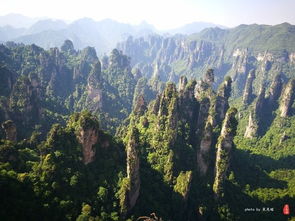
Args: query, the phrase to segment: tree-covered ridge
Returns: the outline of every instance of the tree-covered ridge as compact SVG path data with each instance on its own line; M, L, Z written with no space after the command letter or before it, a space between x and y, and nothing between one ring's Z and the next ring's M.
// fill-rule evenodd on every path
M4 199L1 203L1 216L5 220L17 219L40 220L46 217L50 220L135 220L139 217L147 219L146 215L160 220L286 220L280 210L284 203L294 204L294 114L295 80L282 70L270 72L271 63L265 62L263 74L248 63L248 55L237 62L240 78L225 77L217 87L216 80L221 78L212 68L202 72L202 79L196 80L181 76L178 85L160 78L160 67L151 78L144 77L146 69L140 65L131 69L130 58L115 48L109 56L98 59L94 49L90 47L77 52L69 40L60 49L56 48L46 51L33 45L27 46L10 43L0 47L1 65L0 73L4 80L0 83L0 118L2 125L0 147L0 191ZM246 213L244 208L274 208L274 212ZM232 97L233 85L238 85L242 96ZM258 82L254 79L260 79L259 90L255 90Z
M71 41L67 40L61 48L53 48L49 50L45 50L34 45L28 45L16 44L11 42L0 46L0 63L1 85L0 94L1 98L0 117L1 122L11 119L15 122L19 131L19 137L23 138L29 135L33 131L37 129L47 132L53 123L64 123L70 113L87 109L99 115L99 119L103 128L115 133L117 127L129 114L132 108L133 102L140 92L149 90L149 94L146 95L148 99L153 99L155 95L154 90L148 86L148 82L138 74L135 76L132 72L129 58L116 49L112 51L109 57L105 56L100 61L97 56L94 48L88 47L80 51L76 51Z
M125 156L122 144L118 143L112 138L99 129L97 120L88 112L72 115L65 128L58 124L53 125L47 136L46 140L39 142L36 137L32 136L30 140L16 143L6 140L1 140L1 196L3 197L1 201L1 219L6 220L13 220L17 219L26 220L87 220L92 217L101 220L118 220L119 216L119 201L117 193L125 173ZM87 163L83 160L87 154L85 151L87 140L80 140L80 134L90 130L95 131L96 141L91 148L95 151L95 159Z

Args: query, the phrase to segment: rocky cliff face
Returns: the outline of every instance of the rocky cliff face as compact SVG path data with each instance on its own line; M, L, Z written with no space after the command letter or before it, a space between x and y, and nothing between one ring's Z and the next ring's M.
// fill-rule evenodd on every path
M227 77L224 82L219 89L216 98L216 102L213 108L215 113L215 116L213 116L213 126L220 125L224 119L229 106L228 100L231 94L231 90L232 80L230 77Z
M269 96L268 94L269 99L269 103L272 105L276 102L277 102L281 94L283 85L282 79L282 75L281 74L277 74L270 87Z
M150 36L145 38L135 39L128 39L128 41L119 43L116 47L121 50L126 54L132 57L132 64L138 66L142 72L143 76L150 78L152 73L157 73L158 78L163 81L170 79L176 84L181 75L185 75L190 78L200 78L203 74L204 70L213 67L216 73L216 83L220 84L224 76L231 76L233 81L233 96L238 97L244 95L245 97L244 102L250 102L249 97L250 93L247 92L254 79L250 77L254 74L249 70L256 69L255 85L259 85L264 81L273 81L273 73L283 69L284 64L293 68L288 69L285 74L289 77L294 76L291 70L294 68L294 48L282 45L278 50L267 50L268 46L267 43L257 42L257 38L253 37L259 32L259 28L264 29L266 27L250 26L244 27L240 26L232 30L211 29L190 37L174 37ZM242 41L236 34L242 32L251 40L252 44ZM253 88L253 93L258 93L257 88ZM254 28L258 32L252 33ZM278 40L272 39L273 43ZM247 77L249 82L246 86ZM230 45L229 42L235 42Z
M181 76L180 80L179 81L178 90L180 91L184 91L185 87L187 84L187 78L185 76Z
M252 138L256 136L257 134L258 126L257 121L255 117L255 115L253 111L251 111L249 115L248 124L245 131L244 137L247 138Z
M138 132L136 129L132 129L130 135L129 141L127 145L126 152L127 150L127 177L130 181L130 186L127 192L128 198L127 196L128 201L127 210L129 211L134 207L139 196L140 186L140 172L139 174L140 165L138 153L137 147L138 149Z
M244 136L246 138L252 138L257 136L258 134L260 124L263 117L265 107L266 103L265 94L265 87L263 86L261 86L259 94L254 106L253 110L250 110L249 118L248 123Z
M282 94L279 110L280 110L280 116L282 117L286 117L290 115L291 108L294 101L295 95L295 79L291 79L286 86Z
M246 82L245 89L244 87L243 100L243 104L245 105L249 105L251 102L253 98L253 92L252 88L253 86L253 82L255 78L255 70L251 70L248 75Z
M231 153L233 146L233 139L234 137L236 132L237 122L235 118L237 111L236 109L232 108L233 109L229 109L227 113L224 121L222 127L221 133L218 140L217 149L216 161L215 168L215 178L213 188L213 190L218 198L222 197L223 193L223 186L227 171L230 163Z
M207 172L209 167L209 156L211 148L212 142L213 128L212 126L208 121L204 129L201 140L200 145L199 151L197 153L197 163L199 172L202 176L206 175Z
M78 135L78 139L82 146L83 160L84 164L86 164L86 165L94 161L96 152L94 145L97 144L98 140L98 133L97 129L93 128L88 128L90 129L81 129Z

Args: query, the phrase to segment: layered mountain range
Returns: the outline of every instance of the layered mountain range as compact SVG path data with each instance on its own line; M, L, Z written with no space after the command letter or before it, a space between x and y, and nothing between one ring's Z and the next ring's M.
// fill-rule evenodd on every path
M146 38L129 37L107 56L98 57L93 47L76 50L72 41L66 40L60 48L44 49L35 45L26 45L10 42L0 46L0 121L2 125L0 136L0 189L2 198L0 214L3 220L25 219L32 220L243 220L285 220L295 216L293 212L287 216L281 213L284 204L295 205L295 149L295 132L294 101L295 97L294 54L294 26L285 23L277 26L242 25L234 29L224 30L218 28L208 29L198 34L186 36L163 37L156 34Z
M283 71L285 78L294 77L295 54L295 27L287 23L274 26L262 25L241 25L232 29L209 28L199 33L188 36L163 37L154 35L146 38L136 38L130 37L124 42L118 44L117 48L123 51L123 53L133 58L132 64L140 68L145 76L149 77L157 78L163 81L170 81L177 82L181 75L185 75L190 78L200 78L202 74L209 68L213 68L215 72L217 85L221 83L224 76L231 76L234 83L234 97L241 96L248 74L251 69L256 69L257 77L254 81L254 90L257 94L262 83L268 87L277 73Z
M209 27L222 27L222 26L204 22L195 22L176 29L163 31L157 29L144 21L137 25L132 25L118 22L110 19L106 19L99 21L95 21L89 18L82 18L72 22L69 24L61 20L45 19L38 18L34 19L24 16L15 14L4 16L0 16L0 42L14 41L15 42L27 44L35 44L46 49L53 47L61 47L65 40L70 39L75 45L76 49L82 49L88 46L94 47L99 55L108 54L116 46L117 42L127 39L128 36L138 37L151 35L155 33L178 34L190 34L198 32Z

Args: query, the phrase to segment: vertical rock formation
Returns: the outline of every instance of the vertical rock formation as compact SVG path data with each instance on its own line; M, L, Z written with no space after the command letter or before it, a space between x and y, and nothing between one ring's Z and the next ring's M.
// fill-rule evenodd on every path
M251 138L256 137L259 129L259 124L260 120L263 116L263 110L265 107L265 87L262 85L257 99L253 110L250 112L249 117L248 123L244 136L246 138Z
M192 178L192 171L188 171L184 172L182 170L176 180L176 183L174 187L174 191L178 193L182 196L184 201L186 201L188 197L190 189Z
M295 79L290 79L285 88L281 97L280 107L279 108L281 117L285 117L290 116L291 107L292 107L294 101L295 95Z
M245 105L249 105L251 102L253 98L252 89L253 82L255 78L255 71L253 68L249 73L247 78L246 83L244 90L243 97L243 104Z
M181 76L179 82L179 89L177 90L181 91L185 91L184 90L187 84L187 78L185 76Z
M159 107L159 111L158 116L168 116L169 112L169 106L172 105L173 100L177 99L177 91L175 86L176 85L172 83L168 83L161 97Z
M98 60L93 66L88 78L87 91L87 96L86 103L89 104L89 109L93 111L96 111L101 109L103 105L103 99L102 82L103 80L101 76L101 64Z
M147 109L145 101L143 95L139 95L136 100L135 107L134 105L134 110L133 110L135 114L142 115Z
M65 40L62 46L61 47L61 51L71 53L69 54L74 54L75 52L74 46L72 42L72 41L69 40Z
M198 169L201 175L206 175L209 165L209 155L211 147L212 142L212 138L213 128L211 124L208 121L203 132L202 137L200 144L200 147L197 153L197 157Z
M265 104L265 87L263 84L260 89L258 97L256 103L255 102L254 112L258 118L262 116L261 115L263 112L263 108Z
M211 86L214 81L214 70L212 69L208 69L205 75L204 80L204 81L210 85Z
M269 98L269 103L272 104L278 100L281 94L282 90L283 83L282 81L281 74L277 74L275 78L270 87Z
M232 80L230 77L227 77L222 85L218 91L218 93L216 99L215 107L214 108L215 116L213 116L213 127L217 125L221 124L225 117L227 111L229 107L228 100L231 94L231 90Z
M127 153L127 179L125 178L126 182L127 180L127 184L128 185L120 187L122 188L123 197L121 199L121 205L123 213L127 213L134 207L139 196L140 186L140 176L139 169L140 165L138 153L138 149L137 151L139 140L138 133L139 133L137 129L136 128L132 128L130 132L129 139L126 149Z
M90 128L86 130L81 130L78 136L79 140L79 141L82 145L83 159L84 164L88 164L94 161L95 157L96 150L93 146L97 143L98 139L98 135L96 130L94 128Z
M7 121L2 124L2 128L5 130L6 138L7 140L14 141L14 142L17 141L17 132L16 127L13 121L9 120Z
M252 138L256 136L258 128L257 122L254 115L253 111L251 111L249 115L248 126L247 124L246 130L244 136L246 138Z
M215 193L217 198L219 198L223 196L223 186L226 176L227 172L230 162L231 155L231 151L233 147L233 139L236 133L237 121L235 118L237 111L235 108L230 108L227 113L224 121L222 127L221 133L218 140L217 147L216 163L215 168L215 178L213 188L214 193Z
M79 143L81 143L82 147L83 161L85 165L89 164L95 160L96 148L93 146L98 143L99 131L99 126L97 120L92 117L90 117L90 115L83 114L85 115L80 116L79 123L80 123L79 128L80 128L77 132L77 136Z
M204 127L209 114L210 103L210 99L209 98L205 98L201 100L200 105L198 117L196 129L196 134L201 135L201 133Z

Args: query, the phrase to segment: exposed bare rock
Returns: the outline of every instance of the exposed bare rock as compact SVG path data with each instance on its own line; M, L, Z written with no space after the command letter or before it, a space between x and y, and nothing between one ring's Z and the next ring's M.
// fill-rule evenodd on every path
M217 124L221 124L221 123L224 119L227 111L229 107L228 100L231 94L231 89L232 81L230 77L227 77L224 82L218 91L218 93L216 99L216 103L214 107L214 110L216 114L213 118L213 126L216 126Z
M214 81L214 70L212 69L208 69L205 75L204 80L204 81L210 85L211 86Z
M249 116L248 125L247 124L246 130L244 136L246 138L252 138L256 136L257 134L258 127L257 122L256 120L253 112L250 112Z
M98 141L98 130L95 128L89 128L87 129L81 129L78 135L78 139L79 141L82 145L83 160L84 164L88 164L94 161L95 157L96 150L94 147L94 146Z
M269 101L271 105L272 104L278 100L281 94L282 90L283 83L282 81L281 74L277 74L275 78L270 87L269 97Z
M98 60L94 65L88 78L87 91L88 92L87 99L87 103L91 105L90 109L92 110L96 110L96 111L102 108L103 102L103 92L101 88L102 88L101 68L101 64Z
M137 98L134 108L134 113L137 114L141 115L147 110L146 103L144 99L143 95L139 95Z
M250 111L249 117L248 124L245 131L244 137L247 138L252 138L257 136L258 135L259 125L259 120L262 116L263 114L263 110L265 103L265 87L263 86L261 86L259 94L254 107L252 111Z
M198 169L201 175L206 175L209 165L209 155L211 147L212 141L212 134L213 130L212 126L208 121L203 132L202 137L200 144L200 147L197 153L197 157Z
M282 94L281 99L279 110L280 110L280 115L281 117L285 117L290 116L290 111L294 101L295 95L295 79L291 79L287 84Z
M17 141L17 130L15 125L13 121L9 120L5 122L2 125L2 127L5 131L6 135L6 139L12 141Z
M256 103L255 102L254 112L257 117L261 117L260 116L262 113L263 107L265 104L265 87L263 84L260 89L258 97Z
M177 90L181 91L184 91L187 84L187 78L185 76L181 76L179 82L179 89Z
M237 70L237 74L243 74L247 72L247 65L248 53L248 49L239 49L239 48L234 51L233 56L234 60L232 65L232 69Z
M197 134L200 134L205 126L207 118L208 118L210 105L210 100L209 98L205 98L201 100L200 105L199 113L197 122L196 131Z
M125 203L128 205L125 205L127 212L131 210L134 207L139 196L140 186L140 175L139 171L140 165L138 153L138 149L137 151L139 141L138 140L138 132L136 128L132 128L130 135L129 141L128 141L126 149L127 153L127 179L129 179L129 187L126 191L126 199Z
M194 93L195 98L199 101L203 98L206 93L207 95L207 91L210 87L211 89L211 86L202 80L200 80L200 82L199 80L195 86Z
M243 97L243 104L245 105L249 105L251 103L253 96L252 92L253 90L252 88L253 82L255 78L255 71L253 68L249 73L247 78L246 83L244 90Z
M226 176L229 165L230 164L231 152L234 145L233 143L233 139L235 135L236 132L237 122L235 118L237 111L235 108L230 108L227 113L224 121L222 127L221 133L218 140L217 147L216 163L215 168L215 178L213 188L214 193L215 193L217 198L219 198L223 196L223 186Z

